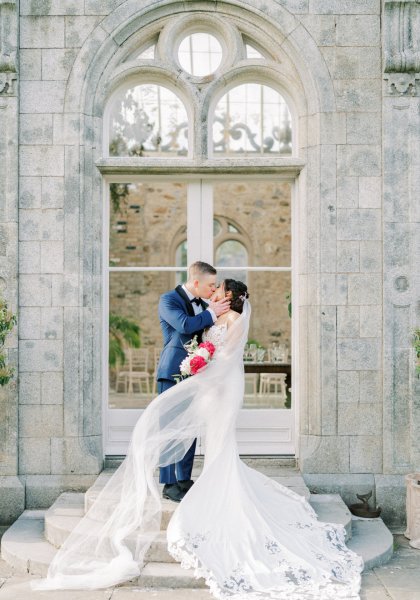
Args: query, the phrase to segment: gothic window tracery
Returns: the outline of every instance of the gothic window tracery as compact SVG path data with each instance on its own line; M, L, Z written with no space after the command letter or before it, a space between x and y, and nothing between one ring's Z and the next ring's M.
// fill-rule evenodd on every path
M293 120L282 80L280 64L261 43L240 30L234 23L207 15L187 15L169 20L160 30L139 41L138 50L131 48L122 63L127 73L126 82L120 67L118 84L109 99L107 115L108 125L106 156L152 158L192 158L197 159L239 157L290 157L293 153Z

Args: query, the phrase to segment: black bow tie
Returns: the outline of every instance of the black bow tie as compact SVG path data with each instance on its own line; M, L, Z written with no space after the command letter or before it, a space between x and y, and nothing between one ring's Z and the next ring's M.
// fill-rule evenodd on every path
M201 298L193 298L189 301L192 303L196 303L197 306L201 306Z

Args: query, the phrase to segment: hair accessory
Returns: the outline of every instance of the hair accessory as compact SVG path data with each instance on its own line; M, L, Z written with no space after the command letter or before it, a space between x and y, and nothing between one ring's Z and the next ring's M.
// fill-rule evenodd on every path
M248 296L247 297L247 293L244 294L239 296L239 298L240 298L242 302L244 302Z

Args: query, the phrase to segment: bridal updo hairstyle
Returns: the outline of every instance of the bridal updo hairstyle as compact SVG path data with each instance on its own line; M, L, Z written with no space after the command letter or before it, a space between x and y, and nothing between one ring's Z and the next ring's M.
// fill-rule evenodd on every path
M240 314L242 313L243 309L244 300L249 297L246 285L242 282L237 280L231 279L224 279L224 288L225 292L232 291L232 296L230 306L231 309Z

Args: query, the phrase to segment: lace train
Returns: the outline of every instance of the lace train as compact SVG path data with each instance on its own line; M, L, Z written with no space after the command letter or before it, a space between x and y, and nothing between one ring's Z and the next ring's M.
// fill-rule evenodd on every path
M249 468L238 459L238 473L243 485L241 503L232 502L232 513L221 506L222 513L209 513L207 503L203 501L203 491L208 485L214 489L215 469L200 475L200 490L192 494L193 488L174 513L168 528L168 551L185 569L193 569L196 578L204 578L213 596L221 600L314 600L359 599L360 575L363 565L362 559L345 546L345 528L341 525L320 522L312 508L304 498ZM258 480L257 502L246 494L247 483L253 485ZM279 507L278 502L281 495L287 507L286 520ZM222 487L219 494L226 499L225 491ZM232 517L235 521L233 528L228 523ZM235 519L234 512L241 513L240 519ZM261 510L261 504L266 507L265 515ZM257 517L254 523L252 507ZM247 539L250 532L252 543Z

